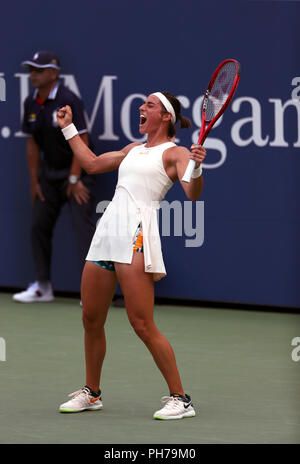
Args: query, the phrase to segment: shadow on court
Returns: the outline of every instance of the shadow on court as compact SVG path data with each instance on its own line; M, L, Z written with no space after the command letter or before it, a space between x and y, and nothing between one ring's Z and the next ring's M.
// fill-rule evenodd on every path
M29 304L12 303L11 294L0 294L0 337L5 343L5 360L0 362L1 404L0 443L40 444L91 443L119 444L158 443L170 444L277 443L300 443L300 363L292 360L292 339L300 334L300 315L267 311L239 310L187 307L156 306L155 319L158 326L173 346L185 389L192 397L197 416L179 421L156 421L152 419L153 412L160 408L160 397L168 394L168 390L149 353L134 333L127 319L124 308L112 307L107 320L107 355L104 366L102 387L104 410L67 415L58 412L58 405L67 400L67 394L82 387L84 379L83 335L79 300L58 297L53 303Z

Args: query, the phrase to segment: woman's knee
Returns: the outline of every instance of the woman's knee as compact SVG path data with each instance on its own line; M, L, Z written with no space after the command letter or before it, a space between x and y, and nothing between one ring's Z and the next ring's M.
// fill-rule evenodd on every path
M141 319L131 319L130 321L131 325L136 333L140 339L146 343L150 340L154 330L155 330L155 327L153 322L148 321Z
M92 331L97 330L101 331L104 327L105 320L102 316L101 314L97 314L93 311L89 312L87 308L85 309L84 307L82 315L82 320L83 326L86 331Z

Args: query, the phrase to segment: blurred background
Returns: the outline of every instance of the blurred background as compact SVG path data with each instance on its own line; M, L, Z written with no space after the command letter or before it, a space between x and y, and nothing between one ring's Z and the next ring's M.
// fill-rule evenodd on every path
M0 143L1 171L0 288L23 288L34 279L30 239L31 204L25 151L26 137L21 131L22 105L30 90L28 74L19 64L39 50L53 50L61 60L61 80L83 98L90 132L96 154L118 149L132 141L142 140L138 130L140 104L150 92L166 90L180 97L184 109L183 114L191 119L193 127L188 131L177 131L177 142L188 147L197 139L200 123L200 110L203 93L216 66L227 57L240 60L242 72L240 83L232 103L205 143L207 151L204 173L204 187L199 206L192 204L193 217L190 224L184 223L185 197L179 182L167 195L168 202L179 201L182 206L182 236L176 236L171 226L171 236L161 236L167 277L156 284L156 295L162 298L285 308L299 308L300 234L300 188L298 179L300 164L300 42L299 25L300 3L289 1L251 1L203 2L198 0L106 1L87 0L82 3L72 1L43 3L36 0L21 2L13 0L1 7L0 50ZM52 271L54 290L62 292L79 292L80 284L75 241L68 211L66 206L55 229ZM117 180L117 172L97 177L97 201L111 200ZM95 222L101 215L95 210Z

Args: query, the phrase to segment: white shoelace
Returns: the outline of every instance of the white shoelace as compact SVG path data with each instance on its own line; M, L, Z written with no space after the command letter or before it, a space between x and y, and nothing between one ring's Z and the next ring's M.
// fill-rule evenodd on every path
M81 406L85 405L89 400L90 393L88 389L84 387L85 388L83 388L72 393L68 395L71 398L76 401L76 403L80 405Z
M166 405L164 405L164 409L169 410L179 409L178 410L182 409L183 404L184 403L177 398L172 396L164 396L161 398L161 402Z
M84 388L81 389L69 394L68 397L72 397L70 398L77 396L82 393L87 394L85 395L90 395L90 393L88 389L84 387Z

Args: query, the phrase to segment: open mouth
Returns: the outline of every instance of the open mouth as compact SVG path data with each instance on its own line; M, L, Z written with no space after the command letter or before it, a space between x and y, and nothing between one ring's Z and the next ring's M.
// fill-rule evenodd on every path
M140 125L141 125L145 124L146 120L147 120L145 116L144 115L140 115Z

